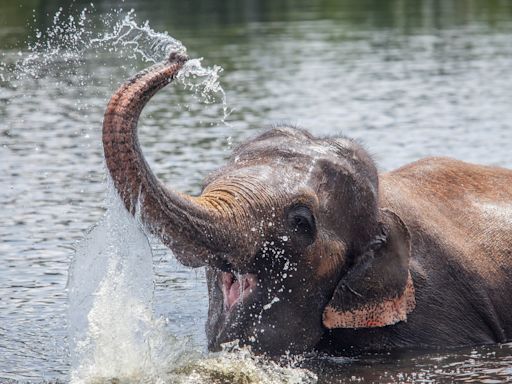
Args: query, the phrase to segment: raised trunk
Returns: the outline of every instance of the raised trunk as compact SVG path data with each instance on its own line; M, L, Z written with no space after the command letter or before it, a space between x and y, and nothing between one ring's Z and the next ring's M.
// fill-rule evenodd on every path
M196 267L207 264L216 264L216 254L222 251L214 233L216 223L220 222L220 215L201 199L188 196L168 189L155 177L144 158L137 137L137 122L144 106L155 93L173 80L188 58L180 54L172 54L168 61L155 65L139 73L122 85L112 97L105 112L103 127L103 144L106 163L115 187L129 212L133 214L139 212L143 222L151 232L159 237L163 243L171 248L180 262L188 266Z

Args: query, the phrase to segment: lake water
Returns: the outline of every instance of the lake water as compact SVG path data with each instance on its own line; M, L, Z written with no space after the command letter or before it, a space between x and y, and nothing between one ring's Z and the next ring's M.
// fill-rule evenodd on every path
M104 109L113 90L128 77L149 64L137 50L148 49L148 41L140 40L137 48L131 35L121 41L93 42L99 36L106 37L133 7L135 13L128 17L141 27L146 19L153 30L166 33L184 42L191 57L204 57L203 66L222 66L221 80L230 113L224 123L224 109L220 100L210 104L186 90L174 86L159 93L144 111L140 126L140 139L149 162L160 178L181 191L198 194L201 179L224 162L232 147L276 122L289 121L320 135L343 134L361 139L384 171L429 155L445 155L472 162L512 167L512 2L504 0L358 1L175 1L75 2L59 11L59 1L2 0L0 10L0 382L68 381L71 365L67 327L67 276L77 242L104 215L106 188L100 133ZM512 380L512 346L507 344L447 351L369 356L352 359L318 357L302 362L322 382L477 382L496 383ZM168 251L152 243L155 280L154 310L167 332L188 345L185 349L204 354L207 299L204 272L187 270L176 263ZM292 382L293 367L277 376L281 382Z

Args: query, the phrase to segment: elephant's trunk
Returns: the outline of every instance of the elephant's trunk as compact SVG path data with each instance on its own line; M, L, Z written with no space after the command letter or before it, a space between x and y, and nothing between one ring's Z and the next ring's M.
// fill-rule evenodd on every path
M215 264L215 255L221 252L215 224L221 222L220 214L204 199L191 197L165 188L152 172L144 158L137 137L137 122L144 106L155 93L173 80L188 58L181 54L172 54L168 61L155 65L139 73L122 85L112 97L105 112L103 127L103 142L106 164L116 189L129 212L134 214L138 209L143 222L151 232L160 238L164 244L171 248L180 262L188 266L196 267L207 264Z

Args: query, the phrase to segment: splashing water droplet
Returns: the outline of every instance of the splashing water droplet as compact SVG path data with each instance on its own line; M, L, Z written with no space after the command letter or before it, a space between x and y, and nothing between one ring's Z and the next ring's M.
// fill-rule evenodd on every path
M222 119L222 123L226 123L226 120L230 113L227 104L226 95L223 89L220 85L219 76L223 69L219 66L203 68L201 64L202 58L200 59L192 59L187 62L177 76L178 81L182 82L185 87L193 91L195 95L199 96L204 102L209 103L215 102L219 96L222 102L224 115Z
M148 240L137 221L124 208L112 186L110 186L107 202L108 210L104 217L86 236L77 249L70 271L68 284L69 294L69 320L72 360L72 383L88 382L99 378L106 379L114 378L121 379L139 378L154 379L164 376L170 367L178 367L185 361L191 361L200 354L187 346L185 340L179 340L166 332L164 318L155 318L152 307L153 297L153 283L152 254Z
M84 65L86 58L104 52L128 59L133 59L133 71L137 70L135 64L138 60L153 63L165 60L171 52L186 53L186 47L178 40L172 37L166 32L157 32L152 29L147 21L141 25L137 21L135 11L124 12L120 10L115 10L101 17L100 24L106 25L106 30L98 31L95 27L97 21L93 14L94 9L91 4L91 9L83 8L76 17L72 15L65 17L63 9L59 8L53 17L53 22L44 32L35 28L32 38L28 44L28 52L19 52L20 59L15 62L14 79L6 79L6 70L0 71L1 81L43 78L51 73L59 73L61 77L77 78L78 84L88 85L90 74L78 74L77 69ZM178 82L185 88L193 91L194 95L203 103L210 104L218 102L222 103L223 115L220 119L221 123L228 125L226 120L230 113L227 103L225 92L220 84L220 74L223 68L216 65L212 67L202 67L202 58L189 60L184 66L177 76Z

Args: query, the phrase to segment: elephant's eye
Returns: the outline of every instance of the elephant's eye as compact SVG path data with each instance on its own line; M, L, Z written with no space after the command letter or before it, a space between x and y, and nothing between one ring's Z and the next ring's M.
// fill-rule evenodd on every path
M314 240L316 232L316 227L315 218L311 211L307 206L303 205L295 205L289 208L287 215L288 224L294 233L300 236L307 244L303 245L310 245Z

